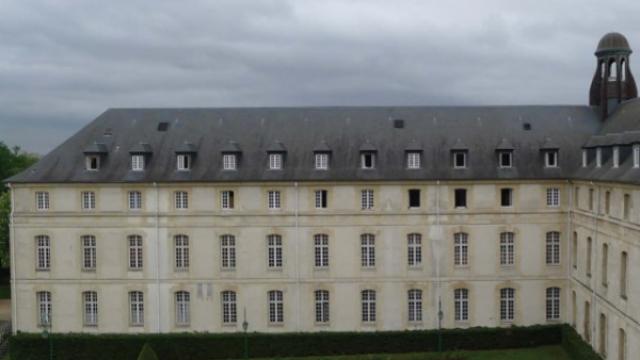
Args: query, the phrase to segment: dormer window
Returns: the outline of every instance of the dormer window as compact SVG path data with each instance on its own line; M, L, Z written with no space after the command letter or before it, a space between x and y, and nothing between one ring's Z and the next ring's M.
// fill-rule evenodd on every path
M463 169L467 167L467 151L465 150L453 150L452 153L453 167L456 169Z
M236 170L237 168L237 159L236 154L223 154L223 170Z
M86 158L86 169L90 171L98 171L100 167L100 156L98 155L87 155Z
M145 167L144 155L138 155L140 154L136 155L132 155L131 158L131 170L134 171L143 171Z
M552 168L558 167L558 150L547 150L549 151L545 151L544 155L545 159L545 167Z
M498 152L498 164L500 168L511 168L513 165L513 151L502 150Z
M602 148L598 147L597 149L596 147L596 167L601 167L602 163Z
M106 145L99 143L94 143L87 147L84 151L85 157L85 166L86 170L91 171L96 171L100 170L101 162L108 153Z
M282 153L270 153L269 156L269 169L272 170L281 170L283 165L282 157Z
M177 160L177 170L180 171L187 171L191 170L191 155L189 154L178 154L176 158Z
M375 161L376 161L374 152L362 152L361 155L361 168L364 169L374 169L375 167Z
M619 146L615 146L614 148L613 146L612 159L614 169L619 167Z
M633 167L636 168L640 167L640 145L637 144L633 146Z
M588 156L587 149L583 149L582 152L582 167L587 167L588 161Z
M406 157L407 168L410 169L419 169L421 166L421 153L417 151L409 151L406 153L407 159Z
M327 170L329 167L329 154L324 152L318 152L314 154L315 169L318 170Z

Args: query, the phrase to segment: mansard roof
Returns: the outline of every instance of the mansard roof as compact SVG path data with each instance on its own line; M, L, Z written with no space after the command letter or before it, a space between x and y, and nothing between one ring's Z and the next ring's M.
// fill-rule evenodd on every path
M603 127L597 113L589 106L486 106L482 107L333 107L275 108L109 109L30 168L7 181L24 183L63 182L182 182L327 180L332 181L532 179L563 179L572 177L580 165L581 147ZM148 144L154 152L143 173L131 176L129 150L141 142ZM223 171L220 166L222 151L228 147L230 138L242 145L243 162L236 171ZM100 171L85 171L83 149L96 143L104 144L110 151L103 156ZM507 173L496 166L495 147L504 138L508 139L514 150L514 168ZM330 143L333 156L328 170L321 172L313 170L314 148L323 141ZM283 169L277 172L266 170L266 154L278 142L287 152L287 160ZM554 169L545 168L540 146L551 136L559 148L559 167ZM422 168L407 170L404 160L406 150L415 140L420 142L423 152ZM451 169L450 150L462 143L469 152L468 169L462 172ZM199 155L193 161L191 172L176 171L175 154L187 147ZM378 151L375 169L360 170L360 152L365 145ZM404 119L404 128L394 127L393 119ZM170 123L166 131L159 131L157 125L162 122Z

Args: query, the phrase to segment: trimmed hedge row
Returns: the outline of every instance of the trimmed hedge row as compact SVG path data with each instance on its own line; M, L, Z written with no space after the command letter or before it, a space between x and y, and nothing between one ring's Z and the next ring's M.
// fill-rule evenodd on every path
M55 360L84 359L105 360L110 359L135 360L144 344L148 342L161 360L216 359L243 358L244 335L240 333L226 334L186 334L134 335L122 335L54 334L50 337ZM285 357L316 355L331 355L379 353L426 352L438 350L439 336L438 331L429 330L425 331L289 333L276 334L254 333L247 334L250 357ZM439 332L443 350L475 350L531 347L557 344L561 342L563 327L558 325L542 326L498 328L447 329ZM48 359L50 341L39 334L29 334L23 333L10 338L10 350L11 358L25 360Z
M579 335L574 328L568 325L564 325L562 331L562 346L566 352L570 355L572 359L581 360L601 360L601 357L594 351L590 345L583 341Z

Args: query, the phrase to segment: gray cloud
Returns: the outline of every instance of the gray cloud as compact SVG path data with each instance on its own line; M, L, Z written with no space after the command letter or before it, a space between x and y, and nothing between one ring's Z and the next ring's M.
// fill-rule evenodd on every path
M633 47L640 44L640 2L610 1L604 7L602 1L406 1L312 0L266 1L163 1L35 1L7 0L0 2L0 141L44 154L109 107L367 105L584 104L595 63L593 52L599 38L608 31L623 31Z

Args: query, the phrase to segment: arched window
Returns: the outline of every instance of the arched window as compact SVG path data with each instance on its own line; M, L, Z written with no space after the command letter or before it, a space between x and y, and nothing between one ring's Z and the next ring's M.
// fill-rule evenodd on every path
M85 291L82 295L84 314L83 318L85 326L98 326L98 305L97 292L93 291Z
M546 264L551 265L556 265L560 264L560 233L555 231L547 232L546 237Z
M412 233L407 236L408 246L408 266L417 266L421 265L422 259L422 249L421 234L416 233Z
M174 237L175 243L175 260L176 270L183 271L188 270L189 266L189 240L188 236L184 235L177 235Z
M39 235L35 237L36 247L36 270L41 271L45 271L50 269L50 252L51 254L50 245L50 240L48 236L44 235Z
M328 235L324 234L315 234L314 237L314 250L315 268L325 268L329 266L329 240Z
M514 252L515 254L514 247L515 247L514 242L514 232L504 232L500 234L500 265L507 266L514 264Z
M131 326L143 326L144 322L144 299L142 291L130 291L129 294L130 316L130 322Z
M269 310L269 323L276 324L283 323L283 292L278 290L273 290L268 292Z
M235 238L233 235L225 234L220 237L221 245L221 264L223 269L234 269L236 265L236 257Z
M617 64L615 60L611 60L609 63L609 74L608 81L611 82L616 81L617 79Z
M361 266L367 268L375 267L375 236L372 234L361 234Z
M273 234L267 236L268 260L268 268L282 268L283 258L282 239L280 235Z
M37 301L39 318L38 321L38 325L45 327L49 327L51 325L52 301L51 292L47 291L41 291L37 293Z
M141 270L143 267L143 241L141 236L137 235L129 235L128 238L129 260L129 270Z

